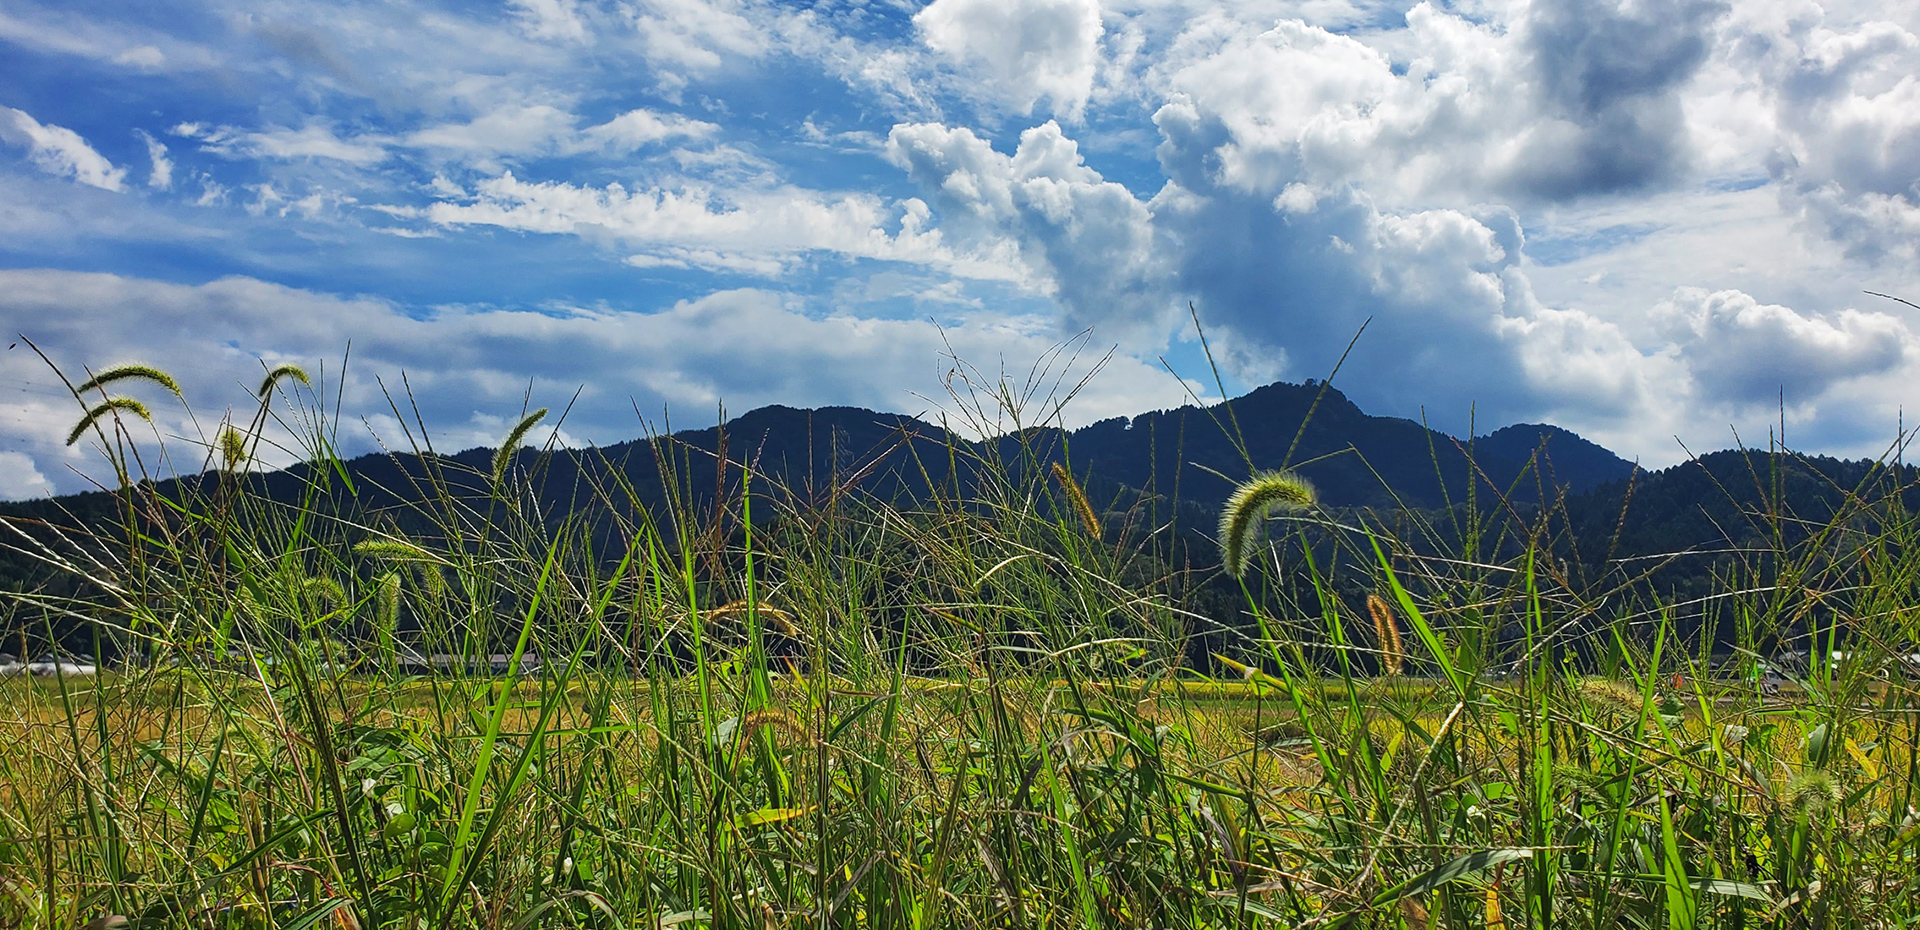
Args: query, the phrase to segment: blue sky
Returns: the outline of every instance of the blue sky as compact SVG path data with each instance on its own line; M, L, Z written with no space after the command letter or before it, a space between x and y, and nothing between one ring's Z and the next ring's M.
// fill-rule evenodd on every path
M1892 442L1919 373L1915 310L1862 292L1920 296L1920 13L1911 4L1593 0L1438 3L981 0L768 4L735 0L512 0L500 4L190 0L162 5L0 2L0 320L70 371L139 359L179 374L191 408L153 397L157 432L184 463L269 363L333 372L352 344L342 400L350 452L403 441L381 391L405 378L443 449L495 442L526 402L559 408L580 392L560 439L579 444L632 438L641 414L691 426L766 403L845 404L932 415L951 410L949 355L1017 376L1065 342L1067 386L1113 352L1064 413L1069 424L1216 396L1186 308L1196 307L1233 391L1271 380L1324 377L1363 321L1373 320L1336 382L1369 412L1419 417L1456 432L1520 421L1552 421L1656 466L1781 428L1799 449L1870 456ZM78 490L99 470L94 453L59 445L77 408L24 345L0 354L0 497Z

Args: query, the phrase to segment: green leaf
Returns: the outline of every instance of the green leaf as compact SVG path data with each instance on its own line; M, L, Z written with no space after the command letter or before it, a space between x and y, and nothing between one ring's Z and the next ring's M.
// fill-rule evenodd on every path
M332 898L301 914L282 926L281 930L305 930L318 925L320 921L330 916L336 911L352 903L349 898Z
M810 812L814 808L765 808L738 816L735 823L742 828L782 822L800 817Z
M1728 897L1739 897L1761 902L1770 907L1775 906L1777 902L1766 890L1753 884L1717 879L1700 879L1692 883L1696 891Z
M1664 796L1660 798L1660 815L1662 838L1662 869L1665 880L1665 895L1669 925L1674 930L1690 930L1696 922L1697 902L1678 845L1678 834L1672 819L1670 806Z
M1389 889L1376 896L1371 903L1377 907L1392 903L1403 898L1425 894L1446 883L1504 862L1533 857L1533 850L1526 848L1498 848L1478 851L1458 857L1404 883Z

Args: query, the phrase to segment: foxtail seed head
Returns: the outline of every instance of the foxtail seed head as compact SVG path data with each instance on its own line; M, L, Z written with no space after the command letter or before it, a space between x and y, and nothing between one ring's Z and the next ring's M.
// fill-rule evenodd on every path
M420 546L404 540L387 538L364 540L353 545L353 551L362 557L374 559L387 559L399 561L415 561L430 560L434 557Z
M220 454L223 467L230 471L248 459L247 445L244 435L231 426L227 426L220 433Z
M548 409L543 407L527 415L510 431L495 454L493 464L493 481L497 485L502 481L515 453L521 445L526 435L547 414Z
M88 411L73 427L66 440L66 446L74 445L100 418L122 410L136 415L145 420L151 421L151 415L147 408L137 400L127 397L110 397Z
M374 582L375 627L384 641L391 637L397 623L401 591L401 579L398 571L389 571L377 577Z
M1219 538L1225 570L1234 577L1243 576L1250 562L1256 536L1266 517L1275 512L1304 510L1314 505L1316 496L1308 482L1289 472L1266 472L1257 475L1239 486L1229 498L1220 517Z
M100 371L74 389L76 393L83 395L112 383L127 380L142 380L162 386L178 397L182 394L181 388L169 374L153 366L136 363L111 366Z
M343 607L348 601L343 588L333 579L323 576L313 576L302 579L301 590L309 606L319 612L329 612Z
M281 379L288 378L297 381L301 384L310 386L311 382L306 372L297 365L289 364L282 364L271 370L263 380L257 392L257 396L264 401Z
M1369 594L1365 600L1374 625L1381 656L1381 669L1385 674L1396 676L1402 673L1404 665L1403 643L1394 614L1386 601L1377 594Z
M1065 493L1090 536L1099 539L1104 535L1104 528L1090 501L1067 468L1058 461L1052 464L1052 474Z

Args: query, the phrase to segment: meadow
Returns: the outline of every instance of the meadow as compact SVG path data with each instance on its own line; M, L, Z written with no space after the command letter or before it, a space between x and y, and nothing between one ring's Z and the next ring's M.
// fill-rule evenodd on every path
M911 499L868 494L858 462L801 489L757 472L751 450L711 460L655 443L663 475L713 470L722 493L649 509L618 484L582 488L565 511L541 505L542 453L521 448L546 411L522 418L486 472L425 472L403 512L356 510L325 388L292 367L268 372L255 410L221 420L200 444L157 438L127 390L168 391L165 373L124 365L77 382L75 442L94 442L113 466L116 522L5 524L3 544L61 581L5 595L12 637L99 655L102 672L0 681L0 926L373 928L1198 927L1898 927L1920 920L1920 701L1914 655L1920 528L1895 495L1858 490L1851 507L1814 527L1777 509L1751 515L1776 529L1774 546L1730 554L1709 598L1666 599L1636 563L1595 581L1565 572L1551 506L1512 506L1495 493L1444 516L1332 512L1282 473L1249 473L1217 526L1179 527L1155 494L1090 501L1083 475L1029 450L975 461ZM986 382L954 394L957 416L1044 423L1058 408ZM300 500L264 496L248 478L267 441L312 465ZM204 461L209 478L165 487L143 479L162 458Z

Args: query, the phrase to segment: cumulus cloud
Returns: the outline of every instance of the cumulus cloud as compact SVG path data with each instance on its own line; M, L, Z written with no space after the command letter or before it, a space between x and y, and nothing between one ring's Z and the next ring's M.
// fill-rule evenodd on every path
M1097 68L1103 31L1099 4L1093 0L935 0L914 16L914 22L928 46L970 69L1022 113L1029 113L1042 98L1047 99L1053 112L1063 118L1078 119L1091 93Z
M1920 38L1900 24L1883 21L1844 25L1805 15L1779 20L1750 15L1735 24L1728 65L1753 76L1746 95L1769 106L1778 133L1766 164L1790 204L1803 210L1820 231L1845 245L1851 256L1877 262L1888 257L1910 261L1920 254L1920 76Z
M1546 202L1671 184L1686 169L1691 155L1680 95L1703 64L1723 5L1714 2L1646 3L1629 0L1534 0L1510 23L1477 22L1422 1L1406 14L1406 30L1395 38L1401 58L1360 40L1294 18L1259 32L1204 23L1188 30L1159 69L1165 86L1217 125L1223 134L1217 146L1219 178L1247 189L1283 186L1293 180L1313 184L1360 183L1388 203L1471 202L1486 198Z
M0 452L0 499L17 500L44 497L54 493L53 484L38 469L32 457L23 452Z
M1163 344L1174 303L1166 282L1168 268L1161 261L1148 208L1121 185L1107 180L1085 164L1076 144L1052 121L1023 132L1013 155L1001 154L968 129L932 124L896 125L888 138L887 155L921 186L940 213L943 230L963 236L978 249L1014 244L1030 277L1061 300L1069 328L1098 326L1098 337L1145 349Z
M728 57L755 58L772 51L777 37L756 15L752 5L734 0L641 0L624 8L626 19L641 41L651 63L667 71L670 87L685 81L683 73L707 73L719 68Z
M41 123L27 112L0 105L0 140L28 149L28 158L42 170L57 176L70 177L82 184L111 191L123 191L126 169L116 167L76 133L64 127Z
M1706 399L1731 405L1770 406L1783 401L1797 405L1817 400L1839 382L1887 373L1913 357L1914 335L1892 315L1849 308L1830 316L1807 316L1784 306L1765 304L1738 290L1709 291L1685 286L1677 290L1672 299L1657 306L1653 314L1684 359L1698 393Z
M1362 325L1367 325L1365 341L1342 374L1346 390L1369 409L1409 414L1427 406L1447 418L1461 418L1474 404L1496 423L1572 404L1616 413L1635 404L1641 356L1601 320L1548 315L1533 297L1522 266L1524 240L1516 215L1504 209L1385 211L1354 187L1318 189L1295 182L1279 189L1248 191L1210 171L1226 133L1191 104L1174 103L1156 115L1165 135L1161 156L1171 181L1153 201L1155 222L1176 246L1176 275L1211 325L1221 328L1236 360L1268 358L1247 368L1250 376L1324 376ZM1558 363L1565 347L1604 355L1588 364L1567 366ZM1615 372L1626 380L1580 377L1581 373Z
M1365 323L1366 343L1347 365L1345 388L1371 410L1411 414L1425 405L1461 421L1474 405L1495 421L1576 409L1591 421L1616 420L1640 411L1656 394L1663 359L1638 347L1613 323L1582 311L1547 308L1535 298L1524 270L1524 236L1516 213L1501 207L1384 211L1359 189L1234 175L1222 169L1232 134L1188 100L1164 106L1156 118L1163 135L1160 160L1170 181L1146 202L1087 166L1074 142L1053 122L1025 131L1013 155L998 153L970 130L923 123L894 127L888 153L921 187L950 243L1011 242L1030 280L1061 302L1067 327L1092 326L1099 338L1148 353L1163 345L1187 298L1195 299L1231 370L1248 383L1323 375Z
M699 139L711 137L720 128L715 124L678 115L641 108L624 112L605 123L585 128L580 134L581 142L590 147L599 148L618 154L630 153L640 148L660 142L678 139Z
M850 404L910 413L929 412L944 395L949 350L989 371L1001 361L1021 370L1057 343L1052 327L987 317L942 329L927 321L817 315L792 296L765 290L724 291L649 314L590 309L545 312L479 308L412 317L384 301L337 297L236 276L193 286L110 275L36 270L0 272L0 318L37 321L30 335L69 369L137 358L178 375L202 422L196 428L176 405L159 397L152 406L179 468L198 468L205 449L195 447L224 402L245 406L263 363L298 362L317 375L353 341L353 362L343 390L347 415L373 418L386 407L376 376L392 384L404 370L439 448L496 443L502 415L517 411L531 378L537 402L563 399L585 385L565 428L588 442L616 442L640 435L635 407L652 417L670 409L675 427L704 424L721 401L735 413L773 402L804 406ZM1182 403L1185 389L1171 378L1139 362L1119 358L1096 380L1098 398L1072 409L1079 421ZM89 452L56 445L77 411L49 396L31 395L18 420L0 423L0 439L42 450L31 454L37 473L67 474L68 463L94 472ZM49 380L8 358L7 378ZM370 451L371 442L360 430L343 430L356 451ZM144 322L136 333L122 325L136 310Z

